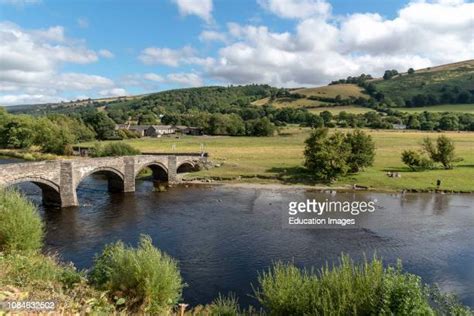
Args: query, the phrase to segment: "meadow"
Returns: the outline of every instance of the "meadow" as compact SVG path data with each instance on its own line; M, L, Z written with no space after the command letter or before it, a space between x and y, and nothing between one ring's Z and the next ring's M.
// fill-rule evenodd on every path
M143 152L171 152L174 145L174 152L199 152L202 144L205 151L209 153L211 159L218 167L186 175L186 179L213 179L236 182L301 184L318 185L329 185L312 180L303 167L303 158L304 142L310 132L310 128L294 127L283 128L278 136L270 137L193 136L132 139L125 141ZM374 165L361 173L347 176L330 185L336 187L351 186L355 184L379 190L435 190L437 179L441 180L441 189L448 191L474 191L474 132L447 132L443 133L455 141L457 155L464 160L456 163L456 167L451 170L436 169L432 170L415 172L409 170L400 160L401 152L406 149L418 149L423 137L435 138L442 133L431 132L383 130L385 131L366 130L374 139L376 146L376 157ZM388 171L400 173L401 178L392 178L387 176Z
M402 112L416 113L420 113L425 111L432 112L454 112L469 113L474 114L474 104L444 104L442 105L437 105L422 107L402 108L398 108L396 109Z

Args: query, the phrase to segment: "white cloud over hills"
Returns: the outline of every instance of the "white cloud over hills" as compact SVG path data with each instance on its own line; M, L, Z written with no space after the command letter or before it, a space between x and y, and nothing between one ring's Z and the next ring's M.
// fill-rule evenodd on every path
M127 94L131 91L158 91L164 86L193 87L207 84L235 84L264 83L285 87L323 85L332 80L367 72L378 77L386 69L397 69L402 72L411 67L420 68L474 58L474 2L457 0L410 1L390 18L374 13L359 12L343 15L334 15L335 10L327 0L255 0L264 17L247 23L228 20L220 21L212 0L171 0L182 16L196 16L206 23L199 21L196 31L188 38L179 38L172 46L149 43L143 47L135 46L130 48L140 53L129 54L129 60L115 47L113 52L103 47L89 48L84 40L69 37L63 25L37 29L26 29L11 22L0 22L0 105L62 101L71 95L109 96ZM142 69L130 70L128 74L116 74L117 78L110 78L102 73L93 74L63 70L65 65L91 65L107 58L107 66L120 68L132 59ZM92 29L86 18L80 18L73 24L84 32ZM0 0L4 4L22 5L42 2L34 0ZM268 17L289 27L277 30L268 22ZM122 38L124 47L129 48L127 38ZM232 14L225 14L226 19L232 19ZM84 69L95 69L90 66Z
M396 69L405 70L410 67L418 68L474 58L474 4L461 1L411 2L401 9L394 19L387 19L378 14L370 13L358 13L345 16L330 16L330 4L321 0L261 0L260 2L265 9L283 18L293 18L298 19L295 29L290 32L272 32L267 26L241 25L229 22L226 32L221 35L231 42L220 49L217 57L207 70L210 76L226 82L237 83L259 82L283 86L318 85L324 84L333 79L364 73L379 75L386 69Z

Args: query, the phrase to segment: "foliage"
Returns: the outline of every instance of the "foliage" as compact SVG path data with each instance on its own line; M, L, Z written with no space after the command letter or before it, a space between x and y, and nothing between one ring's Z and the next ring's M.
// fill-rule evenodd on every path
M351 172L358 172L365 167L372 166L374 161L375 155L375 144L371 136L367 134L360 130L355 130L346 134L346 142L350 145L351 153L347 161Z
M42 246L42 242L44 235L43 224L39 215L33 204L27 200L17 191L11 190L0 189L0 251L4 251L8 252L21 250L22 251L39 251Z
M423 170L432 168L433 164L433 162L429 159L423 156L423 153L411 150L404 150L402 153L401 158L403 163L407 165L410 169L414 171L419 170Z
M241 315L240 307L238 303L236 296L232 294L228 296L224 296L220 295L210 304L209 309L209 315L230 316L234 316Z
M257 136L273 136L273 135L275 131L275 127L270 121L268 118L264 117L264 118L252 120L246 122L246 128L248 135Z
M255 295L258 300L271 315L433 315L434 311L430 306L426 289L418 276L403 272L400 263L395 267L384 268L381 260L374 258L372 261L357 265L347 256L343 255L338 266L333 266L332 269L327 266L316 272L299 269L292 264L277 263L270 269L259 276L259 286L255 291Z
M312 132L309 138L305 141L306 147L304 152L305 158L305 167L312 172L315 177L327 181L331 181L342 175L344 175L348 172L349 168L347 164L350 154L350 147L344 140L344 134L337 132L329 136L328 133L328 129L322 128Z
M474 68L474 63L471 61L464 62L452 65L446 65L437 69L433 68L429 71L425 70L417 70L416 72L406 75L401 75L393 77L389 80L382 80L374 81L373 84L376 91L382 93L387 98L394 100L400 99L398 106L408 107L419 106L424 106L438 104L447 104L474 103L473 80L472 72Z
M90 276L91 282L100 289L109 291L115 300L123 302L129 311L140 311L152 314L166 313L180 300L183 284L176 261L153 246L150 237L142 235L137 248L126 247L121 241L106 246L101 255L96 258Z
M430 138L425 138L422 145L423 149L427 152L433 162L441 163L445 169L452 169L454 162L460 161L455 154L455 147L454 142L445 135L442 135L437 138L436 143L436 148L435 146Z
M398 75L398 71L394 69L390 70L386 70L384 73L383 78L384 80L388 80L397 75Z
M43 152L58 154L67 154L68 148L73 144L79 142L93 140L96 134L79 119L57 114L53 115L35 118L27 115L7 115L3 116L0 125L0 147L16 149L27 149L34 145L39 146Z
M2 300L17 301L55 301L55 312L59 314L71 314L110 313L114 311L114 306L109 303L105 294L94 289L88 285L84 276L71 265L63 265L59 263L55 257L29 252L25 253L21 252L7 253L0 253L0 289L1 287L0 297Z
M354 132L345 134L338 131L329 136L328 129L316 129L311 134L307 140L305 141L306 145L304 153L305 157L305 167L312 172L315 177L327 181L331 181L345 175L349 172L357 172L364 168L373 164L375 153L375 145L370 136L359 130L355 130Z
M96 143L91 153L92 157L99 157L120 156L124 156L139 155L140 151L136 149L127 143L114 141L106 144L105 146L100 143Z

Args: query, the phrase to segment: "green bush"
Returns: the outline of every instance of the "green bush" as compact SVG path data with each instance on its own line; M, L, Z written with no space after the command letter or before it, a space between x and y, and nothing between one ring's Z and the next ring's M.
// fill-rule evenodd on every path
M99 144L101 143L96 143L92 151L91 155L95 157L121 156L137 155L141 152L130 145L122 142L110 142L105 145Z
M83 315L91 313L98 313L109 314L115 311L115 307L109 303L105 294L94 289L88 285L83 274L79 272L71 265L63 265L59 263L55 257L43 255L39 253L33 253L17 252L5 254L0 251L0 296L2 300L15 301L55 301L55 312L58 314L78 314Z
M407 165L412 171L421 170L429 169L433 167L433 162L428 158L423 156L423 154L412 150L406 150L402 152L401 158L403 163Z
M342 256L339 266L335 266L331 269L327 266L323 268L317 273L313 271L301 270L291 264L277 263L268 271L259 276L259 288L255 290L255 295L258 300L271 315L433 315L434 311L430 306L427 290L418 276L402 272L401 266L384 268L381 260L375 258L370 262L357 265L347 256Z
M232 295L226 296L228 297L219 295L218 298L214 299L212 303L210 304L209 309L209 315L230 316L236 316L241 314L240 308L236 296L231 294Z
M123 303L128 311L139 311L153 314L168 313L181 298L183 283L176 261L153 246L150 238L146 236L141 236L138 248L127 247L121 241L116 243L106 246L102 254L96 258L90 274L90 281L101 290L109 291L117 303Z
M437 138L435 146L430 138L424 138L422 146L423 148L428 154L433 162L437 162L442 164L445 169L453 169L454 163L463 160L455 156L455 148L454 141L447 137L442 135Z
M12 190L0 189L0 251L5 251L9 252L19 250L38 251L42 246L42 242L44 235L43 223L34 205L23 197L19 192Z

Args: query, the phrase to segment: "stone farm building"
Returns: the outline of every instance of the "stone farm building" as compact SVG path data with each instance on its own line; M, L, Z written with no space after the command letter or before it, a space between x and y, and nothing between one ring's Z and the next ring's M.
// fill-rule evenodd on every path
M115 129L118 130L123 130L123 129L135 132L142 137L160 137L164 135L168 135L177 133L193 135L198 135L202 134L202 130L200 128L184 126L164 125L140 125L122 124L118 124Z

